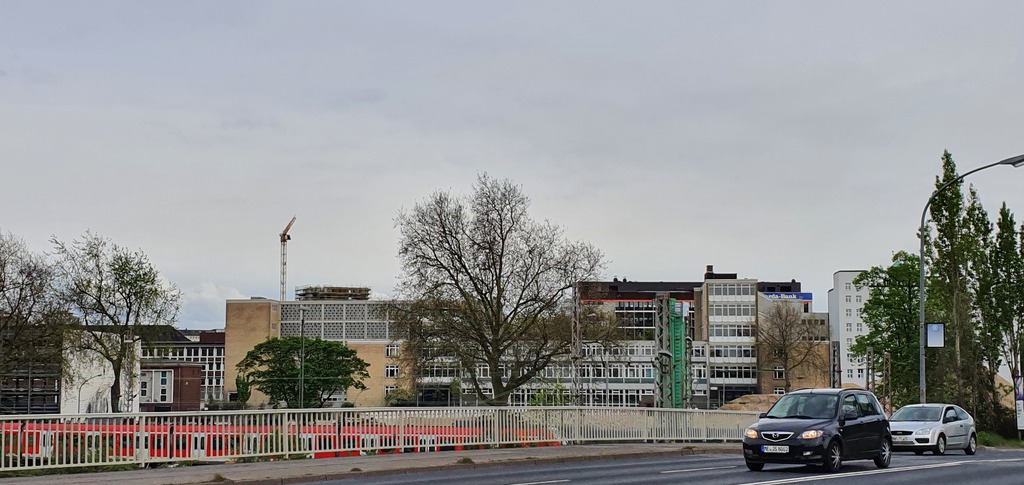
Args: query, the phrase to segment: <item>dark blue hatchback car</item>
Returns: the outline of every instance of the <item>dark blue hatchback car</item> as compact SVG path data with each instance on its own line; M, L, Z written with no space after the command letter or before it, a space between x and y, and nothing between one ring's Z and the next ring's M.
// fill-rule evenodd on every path
M748 468L755 471L762 470L766 463L822 465L830 473L839 470L844 460L872 459L880 469L890 465L892 444L888 420L874 395L864 389L803 389L783 395L767 413L763 413L758 421L745 431L743 442L744 457Z

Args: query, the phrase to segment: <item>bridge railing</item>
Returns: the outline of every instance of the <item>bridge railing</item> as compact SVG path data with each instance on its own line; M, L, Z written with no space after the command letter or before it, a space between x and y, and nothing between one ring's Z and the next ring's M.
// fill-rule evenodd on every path
M451 408L335 408L330 409L55 415L0 416L0 473L28 469L148 464L189 461L235 461L348 456L362 454L424 452L510 446L558 446L592 442L702 441L739 442L745 428L757 419L754 412L634 408L577 407L455 407Z

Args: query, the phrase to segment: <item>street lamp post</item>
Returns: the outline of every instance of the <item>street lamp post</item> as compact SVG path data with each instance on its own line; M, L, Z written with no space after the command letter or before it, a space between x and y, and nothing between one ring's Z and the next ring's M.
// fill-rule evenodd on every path
M77 414L81 414L81 397L82 389L86 383L93 379L100 376L101 378L102 374L98 374L85 379L78 387L77 411L76 415Z
M919 249L919 403L926 403L925 343L926 339L925 312L925 280L924 245L926 226L926 218L930 204L934 201L935 197L948 187L960 181L969 175L995 166L1008 165L1017 168L1024 166L1024 155L1019 155L1004 160L980 167L965 173L941 185L932 193L923 210L918 234L920 242Z
M300 358L299 367L300 375L299 379L300 383L299 396L300 397L299 404L300 409L304 409L304 388L305 342L304 332L305 320L304 316L305 314L305 307L299 307L300 315Z

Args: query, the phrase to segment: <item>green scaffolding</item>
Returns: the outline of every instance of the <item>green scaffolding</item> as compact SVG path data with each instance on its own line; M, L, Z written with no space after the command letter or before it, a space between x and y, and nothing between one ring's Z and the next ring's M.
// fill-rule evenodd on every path
M670 379L671 399L670 407L677 408L683 408L685 397L684 380L688 373L685 365L686 349L684 320L682 314L683 303L673 299L669 299L669 325L670 351L672 355Z

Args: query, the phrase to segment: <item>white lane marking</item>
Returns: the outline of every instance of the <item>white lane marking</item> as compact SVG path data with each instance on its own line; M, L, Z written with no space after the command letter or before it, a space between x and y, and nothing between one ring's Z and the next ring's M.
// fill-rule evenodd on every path
M726 469L737 468L737 466L722 466L718 467L710 467L690 469L671 470L659 472L665 474L678 473L691 472L713 470L717 470Z
M743 485L774 485L796 483L834 479L847 477L872 475L890 473L938 468L962 465L971 462L963 461L926 465L922 465L894 468L842 473L827 475L814 476L758 482L751 482Z
M509 485L540 485L558 483L568 482L571 480L565 479L558 480L543 481L535 482L528 482L513 484Z

